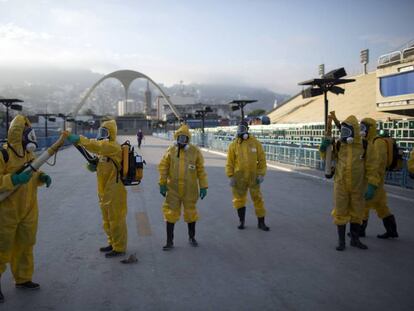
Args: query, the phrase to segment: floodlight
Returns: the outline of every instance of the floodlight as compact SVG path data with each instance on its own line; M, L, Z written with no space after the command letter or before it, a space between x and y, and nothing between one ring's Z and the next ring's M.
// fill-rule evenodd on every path
M323 75L323 78L326 79L334 79L336 80L341 78L345 76L346 76L346 72L344 68L342 66L341 68L335 69Z
M304 98L308 98L318 96L323 94L323 90L320 88L309 87L309 88L304 89L302 92L302 97Z
M330 90L333 93L337 95L342 94L346 93L344 92L346 91L342 88L337 86L332 86Z
M13 110L20 111L22 111L23 108L22 105L16 104L12 103L14 104L11 104L10 108Z

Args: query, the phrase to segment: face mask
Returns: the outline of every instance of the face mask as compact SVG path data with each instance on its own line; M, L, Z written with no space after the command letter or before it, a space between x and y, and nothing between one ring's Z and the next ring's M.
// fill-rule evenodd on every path
M363 136L363 138L367 137L368 133L369 127L368 125L362 122L360 124L360 134L362 138Z
M346 123L342 123L341 125L340 140L345 143L350 144L352 144L354 139L354 131L352 126Z
M244 140L247 140L249 136L249 134L247 133L245 133L238 136Z
M26 151L31 152L35 151L38 146L37 141L37 140L34 129L30 127L29 127L24 130L23 135L22 142L23 146Z
M244 140L248 139L249 136L248 131L248 127L244 125L240 124L237 129L237 136L243 139Z
M110 138L109 131L108 129L101 127L98 129L97 140L101 140L108 139Z
M188 144L189 140L188 136L184 135L179 135L177 138L177 144L179 147L180 148L184 148L186 150L188 148Z

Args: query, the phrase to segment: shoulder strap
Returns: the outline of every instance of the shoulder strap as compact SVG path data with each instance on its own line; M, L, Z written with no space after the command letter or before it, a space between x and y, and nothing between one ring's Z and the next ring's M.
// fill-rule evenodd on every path
M7 163L9 159L9 156L7 150L3 148L0 149L0 150L2 154L4 162Z
M364 152L362 158L365 159L368 145L368 141L364 139L362 141Z

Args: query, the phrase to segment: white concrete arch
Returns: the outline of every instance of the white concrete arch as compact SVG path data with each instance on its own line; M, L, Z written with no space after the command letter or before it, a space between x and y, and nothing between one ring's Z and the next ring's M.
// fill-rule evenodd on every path
M73 117L77 115L79 111L86 102L86 101L97 86L105 80L110 78L114 78L121 82L124 87L125 93L125 99L128 100L128 94L129 88L132 82L137 79L142 78L146 79L154 85L161 93L167 102L173 112L178 119L180 119L180 115L178 111L165 93L158 84L154 82L151 78L142 73L136 71L130 70L119 70L106 75L96 82L88 91L81 101L76 107L72 113Z

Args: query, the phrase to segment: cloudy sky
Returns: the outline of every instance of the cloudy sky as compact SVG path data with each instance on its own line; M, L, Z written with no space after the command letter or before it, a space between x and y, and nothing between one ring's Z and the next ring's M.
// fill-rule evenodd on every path
M296 0L206 1L141 0L129 1L102 0L96 1L0 0L0 66L14 66L37 67L46 65L63 67L88 68L104 74L117 69L131 69L143 72L157 81L169 85L182 80L186 83L229 83L265 87L277 92L294 93L299 89L297 83L317 75L317 66L325 62L327 71L343 65L351 75L360 73L359 50L370 48L370 68L374 69L377 56L399 48L414 38L414 1L408 0L346 0L326 0L300 1Z

